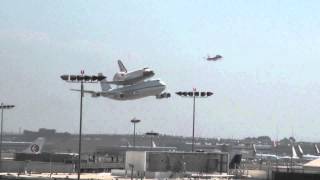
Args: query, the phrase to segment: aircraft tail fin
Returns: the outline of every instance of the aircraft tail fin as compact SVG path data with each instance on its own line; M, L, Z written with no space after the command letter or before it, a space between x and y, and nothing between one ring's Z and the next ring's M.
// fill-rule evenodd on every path
M253 156L256 156L257 151L256 150L255 144L252 145L253 151Z
M131 147L133 146L129 143L131 142L127 142L127 147Z
M292 158L298 158L294 145L292 145Z
M301 157L305 154L304 153L300 145L297 146L298 150L298 156Z
M152 148L153 148L157 147L154 141L152 141Z
M28 147L28 148L23 151L24 153L31 154L40 154L42 151L43 146L45 142L45 138L41 137L39 137L31 143Z
M127 70L123 64L121 60L118 60L118 65L121 72L127 72Z
M316 154L319 155L320 153L319 149L317 145L318 144L314 144Z
M107 91L111 89L111 87L109 83L107 82L106 78L101 81L100 82L101 87L102 91ZM100 76L104 74L100 73L98 73L98 77L100 74Z

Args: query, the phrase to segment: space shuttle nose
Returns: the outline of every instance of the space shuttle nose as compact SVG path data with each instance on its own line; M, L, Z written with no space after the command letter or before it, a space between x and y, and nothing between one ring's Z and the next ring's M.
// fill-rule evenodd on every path
M159 83L163 86L166 86L166 84L162 81L160 79Z
M144 76L150 77L154 75L155 74L154 71L150 70L145 70L143 73Z

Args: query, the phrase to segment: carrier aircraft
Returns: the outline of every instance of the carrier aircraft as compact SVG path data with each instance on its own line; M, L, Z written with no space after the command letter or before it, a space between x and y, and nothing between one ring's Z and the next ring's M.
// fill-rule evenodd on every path
M84 93L92 94L90 95L93 97L105 97L116 100L132 100L146 97L151 96L155 96L157 99L168 98L171 96L170 93L163 92L166 88L166 84L160 80L152 80L139 82L135 84L121 87L112 89L110 85L106 80L102 80L100 83L101 87L101 91L85 90L84 89ZM81 91L78 89L70 89L73 91ZM99 73L100 76L103 73Z

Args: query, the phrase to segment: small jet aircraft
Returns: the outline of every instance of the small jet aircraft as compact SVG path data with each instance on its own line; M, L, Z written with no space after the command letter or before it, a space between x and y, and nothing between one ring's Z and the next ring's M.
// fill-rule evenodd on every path
M112 89L108 81L104 79L104 80L100 81L101 89L101 91L85 90L84 89L84 93L92 94L90 95L93 97L105 97L116 100L132 100L146 97L151 96L155 96L157 99L168 98L171 96L170 93L163 92L166 88L166 84L160 80L152 80L139 82L135 84ZM73 91L81 91L78 89L70 89ZM103 73L99 73L100 76Z
M144 68L142 69L129 72L127 70L121 61L122 60L118 60L118 64L120 71L115 74L113 78L113 81L108 81L108 83L118 85L131 85L144 80L150 78L155 75L154 71L149 68Z
M221 55L217 55L213 57L211 57L208 55L209 56L205 59L208 61L215 61L219 60L223 58Z

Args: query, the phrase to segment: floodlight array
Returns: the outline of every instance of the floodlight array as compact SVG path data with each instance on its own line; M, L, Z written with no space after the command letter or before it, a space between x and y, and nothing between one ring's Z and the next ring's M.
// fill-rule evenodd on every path
M5 105L1 104L0 107L0 109L10 109L16 106L12 105Z
M67 82L80 82L93 83L101 81L107 78L105 77L107 76L99 75L60 75L61 79Z
M180 91L175 93L178 95L184 97L208 97L213 95L213 92L208 91L204 91L198 92L200 91L188 91L190 92L184 91Z
M141 120L135 118L130 121L133 123L139 123Z
M145 134L145 135L154 136L158 136L160 134L156 132L148 132L146 133Z

